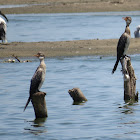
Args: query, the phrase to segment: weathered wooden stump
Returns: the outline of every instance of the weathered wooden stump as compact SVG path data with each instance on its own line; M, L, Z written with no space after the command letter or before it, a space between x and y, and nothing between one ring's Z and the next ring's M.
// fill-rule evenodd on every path
M87 100L83 93L82 92L79 88L74 88L68 91L68 92L72 98L74 102L74 104L77 103L86 102Z
M36 118L43 118L48 117L46 104L45 97L46 93L42 92L36 92L38 93L34 93L32 96L31 101L33 105L35 113Z
M136 78L134 70L131 64L131 60L130 57L126 56L124 57L120 60L122 67L122 73L124 77L124 100L127 101L138 101L138 91L136 94Z

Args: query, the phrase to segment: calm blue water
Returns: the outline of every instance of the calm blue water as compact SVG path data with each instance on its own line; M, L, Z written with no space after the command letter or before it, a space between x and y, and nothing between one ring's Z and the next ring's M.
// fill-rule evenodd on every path
M62 14L64 13L54 14L23 14L7 15L8 19L9 19L8 28L7 34L8 42L18 41L27 42L50 41L61 41L72 40L76 40L99 39L110 39L119 38L122 33L124 32L125 26L125 21L121 19L124 16L131 16L132 18L132 23L130 26L132 37L134 37L134 32L136 28L140 23L140 11L135 11L133 12L109 12L87 13L68 13Z
M50 58L46 58L45 61L47 68L46 79L42 87L42 91L47 92L46 100L48 113L48 117L46 121L38 123L34 121L34 112L31 103L29 105L26 111L23 113L23 109L28 97L28 92L30 84L30 80L35 70L39 63L36 58L27 58L34 62L29 63L0 63L0 126L0 139L4 140L11 139L9 140L21 139L32 140L30 139L39 140L109 140L140 140L140 106L139 102L132 105L125 104L123 100L123 82L120 65L113 76L111 72L115 62L116 57L103 57L103 59L94 56L86 57ZM84 105L72 105L72 98L68 95L68 90L74 87L79 87L82 91L88 100ZM140 65L140 55L131 56L132 62L137 78L137 91L140 91L140 71L139 73Z
M0 139L4 140L11 139L9 140L21 139L32 140L30 139L41 140L110 140L139 140L140 136L140 106L139 102L132 105L125 104L123 100L123 82L120 64L114 75L110 74L115 62L116 57L104 57L101 60L99 56L85 56L81 57L47 58L45 60L47 67L46 79L42 87L42 91L47 92L46 100L48 113L48 117L45 121L34 122L35 117L32 105L30 104L24 113L23 110L29 94L30 80L35 70L39 63L36 58L27 58L33 61L32 63L12 63L14 64L7 63L0 63L0 122L1 125L0 130ZM43 41L54 41L71 40L94 39L98 38L102 39L119 38L123 31L124 31L125 23L122 19L123 16L131 15L133 21L130 27L133 36L133 32L140 21L140 12L107 12L105 13L55 14L34 14L12 15L6 15L9 19L7 36L9 42L16 41L30 42ZM68 90L75 87L79 87L89 101L82 105L72 105L72 98L68 95ZM133 65L137 79L137 91L140 91L139 69L140 55L131 56ZM0 62L3 62L3 59L0 59Z

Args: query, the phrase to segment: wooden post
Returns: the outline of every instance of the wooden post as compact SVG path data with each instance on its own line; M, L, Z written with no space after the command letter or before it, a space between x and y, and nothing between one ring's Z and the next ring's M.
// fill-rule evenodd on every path
M34 94L33 93L31 101L33 105L35 113L36 119L39 118L43 118L48 117L46 104L45 97L46 93L42 92L38 92Z
M68 91L68 92L72 98L74 102L74 104L77 103L86 102L87 100L83 93L82 92L79 88L74 88Z
M120 60L122 67L122 73L124 77L124 100L127 101L138 101L138 91L136 94L136 77L134 71L134 70L131 64L131 60L130 57L126 56L124 57Z

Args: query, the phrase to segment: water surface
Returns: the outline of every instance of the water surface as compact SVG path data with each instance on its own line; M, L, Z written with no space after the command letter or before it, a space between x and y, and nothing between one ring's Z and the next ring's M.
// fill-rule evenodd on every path
M83 57L46 58L45 61L47 68L46 79L41 90L47 93L46 100L48 113L48 117L45 122L40 123L34 122L35 117L31 102L24 113L23 110L28 97L28 92L30 84L30 80L35 70L39 63L36 58L29 58L34 62L30 63L0 63L0 90L1 88L0 97L0 110L1 114L0 119L0 139L5 140L25 139L28 140L32 139L39 140L37 139L58 140L128 140L139 140L140 136L140 106L139 102L132 105L125 104L123 100L123 82L120 64L119 65L117 70L113 76L111 73L116 57L103 57L101 60L99 56L87 56ZM68 90L74 87L79 87L82 91L88 100L84 105L72 105L72 98L68 95ZM140 77L139 69L140 55L131 55L132 62L137 78L137 91L140 91L139 87L140 83L139 77Z
M125 27L125 21L121 19L123 18L121 17L127 16L131 16L132 18L132 24L130 25L131 33L132 37L134 37L134 32L136 28L140 23L140 11L136 11L132 12L111 12L79 13L68 13L46 14L17 14L7 15L7 16L9 20L7 37L9 42L18 41L28 42L49 41L61 41L72 40L76 40L99 39L110 39L119 38L124 31Z

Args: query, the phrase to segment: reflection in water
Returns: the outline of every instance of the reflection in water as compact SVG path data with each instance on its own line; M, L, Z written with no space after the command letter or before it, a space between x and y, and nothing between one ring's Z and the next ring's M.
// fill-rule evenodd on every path
M135 111L133 107L137 104L132 103L134 104L131 103L129 104L130 103L126 104L123 106L118 108L122 108L121 113L127 114L131 114Z
M134 111L135 110L131 107L133 106L125 105L123 107L122 113L128 114L132 114Z
M34 120L34 125L32 126L36 127L40 127L44 126L45 121L46 123L47 118L38 118Z
M35 139L36 140L43 139L52 140L56 139L61 140L91 140L95 139L102 140L139 140L140 134L139 127L140 129L140 103L135 103L132 105L124 104L123 95L123 80L120 72L121 68L120 64L116 75L111 75L112 66L114 63L115 57L103 57L103 59L99 59L99 56L84 56L82 57L63 57L62 59L52 58L46 58L45 61L47 64L47 76L42 90L47 92L47 96L46 100L48 107L48 118L44 120L34 120L34 113L33 108L30 106L27 112L23 113L23 109L25 102L28 97L29 87L31 76L39 62L32 58L31 57L32 63L0 63L0 99L1 97L0 110L1 114L0 121L1 126L0 131L0 139L21 139L21 137L27 140ZM68 89L76 86L79 87L85 94L88 100L84 105L72 105L72 100L67 93ZM140 77L139 68L140 70L140 55L135 55L130 58L133 60L133 64L137 76ZM138 77L137 83L137 90L140 91L140 79ZM27 119L25 122L23 121L26 117ZM27 120L33 120L29 122Z
M45 125L45 121L46 123L47 118L37 118L39 119L35 119L34 121L28 121L31 123L29 123L31 128L24 128L24 130L29 131L27 132L31 133L35 135L38 135L42 133L46 133L47 131Z
M136 109L136 107L139 105L136 103L130 104L128 103L121 107L118 108L122 109L120 111L121 114L119 116L118 126L117 126L120 132L117 134L115 135L119 138L122 139L126 139L130 138L131 135L132 139L138 136L135 135L140 133L139 132L137 129L137 127L140 123L140 121L135 117Z
M74 100L72 105L84 105L86 101L78 102L74 102Z

